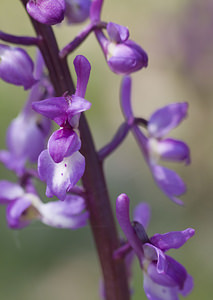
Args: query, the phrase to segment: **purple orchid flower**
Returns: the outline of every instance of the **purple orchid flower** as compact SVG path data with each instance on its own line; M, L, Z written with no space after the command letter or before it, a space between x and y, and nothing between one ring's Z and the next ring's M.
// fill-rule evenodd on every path
M5 81L12 84L19 86L23 86L25 90L26 90L32 87L37 81L34 77L33 74L33 62L29 55L28 55L26 51L20 48L8 46L6 45L0 44L0 78Z
M42 99L47 95L52 95L53 91L52 87L47 78L43 76L44 63L43 59L40 53L38 53L36 66L35 71L35 77L41 80L33 86L30 92L29 97L23 109L20 113L11 123L7 131L7 135L6 139L8 151L4 150L0 151L0 161L4 163L8 168L16 172L17 175L21 176L25 171L25 165L27 161L33 163L37 162L38 157L41 152L44 148L46 142L46 138L50 131L51 123L47 118L38 116L31 108L32 102Z
M74 61L74 64L77 76L77 84L75 94L71 96L66 95L63 97L56 97L37 102L33 102L32 106L35 111L56 122L60 127L60 129L54 132L51 136L48 142L48 150L45 150L40 154L38 164L38 171L41 179L47 183L46 195L49 197L56 195L60 200L64 200L66 198L66 194L77 182L83 175L85 168L85 160L78 150L80 149L81 145L80 139L76 131L78 127L81 112L82 112L90 108L91 104L86 100L84 98L90 73L90 65L87 59L82 56L77 56Z
M109 66L112 71L118 74L129 74L133 72L137 71L148 65L148 57L145 51L137 44L133 41L128 39L129 37L129 32L127 28L123 26L110 22L109 22L107 26L107 31L109 39L106 37L101 29L95 30L96 37L102 49L106 59ZM96 0L92 2L90 13L90 17L92 22L100 21L100 17L103 0Z
M51 25L57 24L61 22L64 18L65 8L65 0L53 0L55 1L49 0L29 0L26 6L26 8L30 16L37 21L44 24Z
M66 7L65 12L65 16L69 24L77 23L81 23L85 21L89 16L91 3L91 0L65 0Z
M8 227L15 229L20 229L25 227L29 225L32 221L37 220L49 226L54 227L61 228L76 229L85 226L89 217L88 212L84 210L86 208L84 199L82 197L75 195L67 194L65 201L56 201L45 203L43 203L35 192L25 190L24 188L17 184L7 181L0 181L0 204L4 204L7 208L6 212ZM32 190L32 187L29 188Z
M116 213L118 221L128 241L129 246L137 256L144 275L144 288L146 295L149 300L163 300L167 299L172 300L179 300L179 294L185 296L189 294L193 287L193 281L191 276L187 272L184 267L171 257L164 253L170 249L177 249L184 245L185 242L194 235L194 229L190 228L183 231L171 232L164 234L156 234L149 239L146 233L145 229L148 224L150 213L149 206L145 203L141 203L135 208L133 220L134 220L133 225L131 223L129 217L129 199L126 194L122 194L117 198L116 205Z
M181 178L173 171L157 164L160 159L170 161L190 163L190 151L188 147L184 142L170 138L164 138L169 132L171 130L180 124L181 122L187 115L188 104L184 102L170 104L158 110L152 114L148 122L147 129L148 132L147 137L136 124L131 105L131 78L127 76L123 79L121 90L121 104L123 111L123 113L128 123L132 125L132 131L137 141L155 180L160 189L173 201L178 204L183 204L181 200L176 197L185 193L186 189L185 185Z

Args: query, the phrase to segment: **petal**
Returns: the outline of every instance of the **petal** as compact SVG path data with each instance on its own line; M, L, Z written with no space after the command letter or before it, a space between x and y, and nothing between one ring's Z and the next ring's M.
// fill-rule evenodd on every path
M167 139L166 139L159 141L157 146L157 150L162 159L167 160L175 161L179 162L181 161L185 161L186 165L190 163L190 150L189 148L184 142L177 140L169 138Z
M122 81L121 88L121 95L120 97L121 105L123 112L124 115L127 120L128 121L132 120L132 122L134 118L132 109L131 100L131 77L129 76L125 76Z
M91 67L89 62L84 56L80 55L77 55L75 59L73 63L74 63L75 70L77 75L77 82L75 95L79 97L80 97L84 98L85 96L87 86L90 74Z
M17 160L25 161L28 160L33 163L36 162L41 151L44 149L45 139L51 124L44 122L43 116L41 121L37 121L37 116L35 112L27 114L23 112L16 117L11 123L7 131L7 146L12 156ZM42 125L46 128L43 131Z
M125 42L129 37L129 32L128 28L125 27L115 23L111 22L110 21L107 25L107 32L112 42L118 43Z
M177 289L178 288L175 288L163 286L154 282L149 276L144 273L144 290L146 295L149 300L179 300Z
M62 162L58 163L55 163L50 156L47 150L45 150L39 155L38 166L38 170L41 180L45 181L47 185L46 196L53 195L57 196L60 200L64 200L66 196L67 191L73 187L80 179L83 175L85 168L85 160L83 156L78 151L68 157L64 158Z
M171 257L170 256L166 256L167 261L168 263L168 267L166 271L166 274L172 278L176 283L176 284L179 288L181 291L184 287L184 284L187 278L187 273L184 267L179 263Z
M135 207L133 215L133 220L143 225L144 228L146 229L148 226L151 214L151 212L149 204L145 203L140 203Z
M177 291L178 289L177 284L175 280L172 277L168 276L166 272L163 272L159 273L156 267L156 266L155 262L153 262L149 264L147 271L147 273L151 280L152 280L156 283L163 286L168 287L176 288ZM168 267L168 263L166 266Z
M149 243L147 243L143 245L144 255L147 260L152 261L157 261L157 267L156 269L158 273L164 273L167 267L167 264L166 257L161 249L160 249Z
M61 126L66 122L67 118L67 114L66 112L68 108L68 104L69 105L65 97L53 97L55 98L51 98L40 101L37 101L32 103L32 107L37 113L41 114L50 119L55 121L59 126Z
M176 231L170 232L163 234L156 234L152 237L150 239L151 243L162 250L162 251L166 251L172 248L176 249L181 247L181 246L185 244L186 241L194 235L195 231L195 230L191 228L187 228L186 230L182 231Z
M65 1L63 0L53 0L55 1L49 0L39 0L33 1L35 0L29 0L26 6L28 12L32 18L41 23L49 25L53 25L59 23L64 19L65 5Z
M159 187L171 200L180 205L184 204L181 200L176 197L176 196L180 196L184 193L186 192L186 187L184 183L180 177L173 171L164 167L156 165L157 166L151 166L151 170L154 178L156 182Z
M160 138L167 134L168 132L174 128L179 125L179 124L187 115L188 105L185 101L181 103L174 103L166 106L158 110L152 114L149 120L148 126L148 130L149 134L153 137Z
M13 154L8 151L3 150L1 151L0 152L0 160L9 170L13 170L18 176L22 176L24 174L25 170L25 164L26 160L24 157L17 159Z
M109 44L107 50L107 62L112 71L118 74L121 74L126 75L139 70L148 65L148 57L145 51L138 45L132 41L131 40L127 40L126 42L118 44L110 43Z
M39 219L40 219L40 215L38 209L32 204L36 203L37 208L38 207L42 204L39 198L33 194L24 194L23 196L10 203L7 207L7 211L6 213L7 217L7 221L10 228L19 229L23 228L30 224L32 220Z
M7 82L15 85L22 86L26 89L32 88L30 87L37 82L33 76L33 62L29 55L28 55L26 51L20 48L11 47L6 45L0 44L0 78Z
M127 195L125 194L120 194L117 199L116 202L116 213L117 219L121 228L123 231L129 243L134 250L140 261L143 255L142 244L136 234L133 228L129 218L129 199Z
M184 283L184 287L181 291L180 289L180 292L184 297L188 295L192 290L194 286L194 284L192 276L191 276L188 274L187 273L187 277Z
M23 194L24 196L24 191L22 187L19 185L15 183L10 182L5 180L1 180L0 183L0 204L6 204L13 200L22 196Z
M51 136L48 142L48 150L50 155L54 161L54 162L58 163L62 161L65 157L67 157L71 155L75 152L79 150L81 146L81 142L77 134L71 129L66 128L62 128L54 132Z
M64 201L59 201L49 202L45 204L44 203L40 209L41 219L43 223L53 227L64 228L74 229L79 228L86 225L89 216L88 212L82 212L85 208L85 204L84 199L78 196L76 196L68 195L65 199Z
M83 22L89 17L91 2L91 0L65 0L66 4L65 16L67 19L69 24L75 23L79 23Z
M78 128L78 120L80 117L80 113L87 110L91 107L91 103L83 98L75 95L72 95L69 99L70 103L68 108L67 111L68 117L68 121L72 127L76 128L77 126ZM72 117L74 117L77 116L77 119Z

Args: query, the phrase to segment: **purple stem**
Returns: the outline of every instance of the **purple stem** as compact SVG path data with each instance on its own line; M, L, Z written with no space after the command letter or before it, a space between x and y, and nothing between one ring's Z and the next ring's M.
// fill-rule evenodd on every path
M100 160L102 161L114 151L123 141L127 135L130 129L131 128L129 124L125 123L123 123L119 128L112 140L112 141L105 146L101 149L100 149L98 153L99 157Z
M106 22L99 22L97 23L91 23L86 27L76 36L74 40L67 45L60 51L59 56L62 58L64 58L68 56L73 51L87 38L90 33L96 29L101 29L106 28L107 24Z
M11 43L16 44L27 46L31 46L35 45L38 46L41 42L42 38L40 36L36 37L18 36L13 35L5 33L6 32L0 31L0 40Z
M124 261L114 261L113 256L114 250L120 246L119 240L116 229L105 180L102 163L100 161L96 151L91 133L85 117L82 113L80 120L79 128L81 133L82 145L81 152L84 156L86 161L86 168L82 180L86 195L87 205L90 215L90 223L99 256L100 262L102 269L106 294L106 300L129 300L130 298L126 271ZM66 60L59 57L59 51L57 43L51 27L46 25L41 24L31 19L34 28L38 36L42 36L43 40L39 47L49 71L50 78L55 89L56 95L61 96L68 90L72 93L74 93L74 87L73 83ZM21 1L25 7L28 0L21 0Z

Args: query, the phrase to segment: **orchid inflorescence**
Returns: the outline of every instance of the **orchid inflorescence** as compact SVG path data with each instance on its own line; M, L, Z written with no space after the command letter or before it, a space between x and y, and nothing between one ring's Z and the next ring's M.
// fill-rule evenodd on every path
M144 291L149 300L178 300L181 293L184 297L193 289L193 280L182 265L165 253L172 248L179 248L194 235L194 229L190 228L180 231L175 231L148 237L146 230L150 216L150 206L146 203L139 203L134 211L133 222L129 219L129 197L125 194L120 194L115 203L117 220L126 238L125 242L118 238L115 228L113 215L106 187L102 163L123 141L127 135L131 131L135 138L146 162L157 185L167 197L177 204L183 204L179 198L186 190L185 183L175 172L161 165L160 160L190 163L190 152L188 146L183 142L166 136L187 117L188 104L184 102L172 103L153 112L148 120L134 115L131 102L131 73L148 67L148 54L135 42L129 39L129 30L125 27L112 22L101 21L102 0L28 0L22 0L37 32L37 37L15 36L0 31L0 39L7 43L18 44L18 47L0 43L0 78L8 83L20 86L29 91L29 96L23 109L8 127L6 139L7 150L0 150L0 161L17 176L17 183L4 180L0 180L0 203L6 206L6 215L8 226L14 229L24 228L36 220L53 227L75 229L85 226L89 219L101 261L103 274L102 297L108 300L129 300L131 295L128 284L130 279L132 258L136 255L144 275ZM77 55L73 62L77 79L76 89L74 87L66 59L91 33L95 34L109 68L115 73L123 76L120 101L124 117L124 121L110 142L96 152L90 130L87 124L84 114L92 105L85 97L91 69L89 61L83 55ZM65 19L70 26L89 20L89 24L67 45L59 51L51 26L60 23ZM47 199L55 196L57 200L47 202L46 198L42 201L35 184L36 180L45 182ZM35 45L38 49L35 64L22 46ZM52 124L58 125L60 129L52 130ZM102 251L105 247L109 251Z

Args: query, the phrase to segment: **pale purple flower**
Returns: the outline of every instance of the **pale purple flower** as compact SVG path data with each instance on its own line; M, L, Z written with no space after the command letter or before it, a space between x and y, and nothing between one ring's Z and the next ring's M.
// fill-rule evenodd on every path
M49 133L51 124L50 120L42 116L40 116L32 110L31 106L32 102L37 101L43 99L47 95L52 95L52 89L51 85L48 81L43 75L44 63L40 53L38 55L35 71L35 77L41 80L33 86L31 90L27 101L23 109L15 119L10 124L7 131L6 142L8 150L0 150L0 161L4 163L8 168L16 172L20 176L25 172L25 166L26 162L34 163L37 162L38 157L41 152L44 148L46 142L46 138Z
M49 154L48 150L44 150L40 155L38 161L38 170L41 180L45 181L47 185L46 192L46 197L51 197L54 195L61 200L65 199L68 191L78 182L83 175L85 168L85 159L83 155L78 151L77 151L70 156L65 158L59 163L55 163Z
M158 110L151 115L147 125L144 122L144 125L147 129L147 134L146 136L137 124L136 126L131 104L131 77L124 77L121 89L121 104L124 115L128 123L132 125L132 131L138 143L147 163L158 186L171 200L179 204L183 203L177 197L185 193L186 189L185 185L181 178L173 171L165 167L158 165L160 159L170 161L190 163L190 152L188 147L184 142L170 138L164 138L170 131L181 123L183 119L187 117L188 104L184 102L174 103L168 105Z
M194 229L190 228L183 231L171 232L164 234L156 234L149 239L143 227L148 225L149 217L150 214L148 205L144 203L140 203L136 208L134 212L133 225L131 223L129 217L129 199L126 194L122 194L117 198L116 205L116 213L118 221L125 235L130 246L137 256L144 275L144 288L146 295L149 300L179 300L179 294L185 296L193 289L193 281L191 276L187 272L184 267L171 257L164 253L170 249L177 249L184 245L185 242L194 235Z
M24 188L17 184L6 181L0 181L0 204L4 204L7 208L6 212L8 227L15 229L19 229L23 228L27 226L33 221L37 220L49 226L54 227L61 228L76 229L86 225L89 216L87 211L85 211L85 202L83 198L79 196L75 195L68 194L65 199L65 201L56 201L45 203L42 202L36 193L30 192L25 190Z
M26 51L20 48L8 46L6 45L0 44L0 78L5 81L12 84L19 86L23 86L25 90L30 88L38 81L34 78L33 73L33 62L29 55L28 55Z
M96 36L105 56L107 62L109 66L112 71L118 74L129 74L133 72L137 71L148 65L148 57L145 51L137 44L133 41L128 39L129 37L129 32L127 28L123 26L110 22L109 22L106 29L108 34L109 38L106 37L101 29L95 30ZM96 0L92 2L90 13L90 17L92 22L100 21L100 16L102 5L103 0Z
M51 25L57 24L61 22L64 18L65 8L65 0L53 0L55 1L49 0L29 0L26 6L26 8L30 16L37 21L44 24Z
M51 136L48 142L48 149L43 151L39 156L38 165L38 170L41 180L45 181L47 185L46 194L49 198L55 195L61 200L64 200L68 191L72 188L83 175L85 168L85 160L78 150L81 148L81 142L77 130L81 112L82 112L90 108L91 104L86 100L84 98L90 73L90 65L87 59L82 56L77 56L74 61L74 64L77 76L77 84L75 94L70 96L65 94L63 97L56 97L33 103L32 106L35 111L56 122L60 127L60 129L54 132Z
M65 16L69 24L77 23L81 23L85 21L89 16L90 8L91 4L91 0L65 0L66 7L65 12Z

